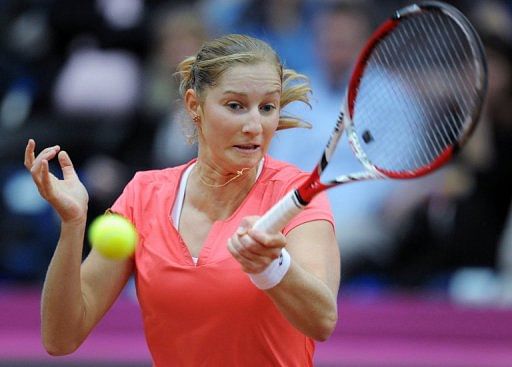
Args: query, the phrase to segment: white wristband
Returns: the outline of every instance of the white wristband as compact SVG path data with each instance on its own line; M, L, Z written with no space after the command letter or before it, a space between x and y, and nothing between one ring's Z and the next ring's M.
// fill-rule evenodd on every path
M281 282L281 281L287 272L291 264L291 258L287 250L283 248L279 257L274 260L268 265L266 269L259 273L248 273L249 277L253 284L258 288L262 290L266 290L272 288Z

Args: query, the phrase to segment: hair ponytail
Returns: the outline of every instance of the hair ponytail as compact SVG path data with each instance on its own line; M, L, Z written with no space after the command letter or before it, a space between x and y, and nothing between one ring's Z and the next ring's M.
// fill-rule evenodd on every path
M179 89L180 96L184 96L185 92L189 89L194 87L194 80L193 67L197 57L191 56L188 57L178 64L176 74L178 74L180 80Z

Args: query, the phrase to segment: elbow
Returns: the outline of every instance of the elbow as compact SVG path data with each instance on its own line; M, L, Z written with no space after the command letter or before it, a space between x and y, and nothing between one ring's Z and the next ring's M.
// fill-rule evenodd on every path
M330 326L322 328L322 329L317 331L312 337L315 341L322 342L323 342L327 341L334 331L335 327L335 323L333 326Z
M336 313L334 313L325 317L320 324L316 329L313 335L309 335L316 341L321 342L327 341L334 331L335 330L338 318Z
M55 357L68 355L74 352L78 347L71 346L71 347L67 346L63 346L43 344L45 349L48 354Z
M43 346L47 353L52 356L63 356L68 355L76 351L80 345L80 343L68 342L62 341L48 340L47 338L43 338Z
M47 354L53 357L65 356L66 355L71 354L71 352L67 352L61 349L50 347L46 347L45 345L45 349L47 353Z

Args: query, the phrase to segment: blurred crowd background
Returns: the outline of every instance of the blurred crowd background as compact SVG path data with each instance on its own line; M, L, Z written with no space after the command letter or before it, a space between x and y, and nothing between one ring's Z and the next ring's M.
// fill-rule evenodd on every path
M0 284L40 284L58 239L59 223L51 208L41 199L22 163L27 138L35 138L38 150L57 143L69 153L90 194L90 220L110 206L135 171L179 165L195 156L195 146L187 143L180 117L182 112L173 71L183 58L194 54L204 40L226 33L246 33L266 40L277 50L286 66L308 75L313 88L312 110L293 105L288 112L300 115L313 124L313 129L277 132L270 154L311 170L328 137L339 110L346 80L358 51L371 31L395 10L411 2L391 0L183 0L1 0L0 5L0 221ZM436 174L415 181L358 183L329 192L337 221L337 232L342 255L342 286L378 290L394 288L410 291L435 290L462 302L512 304L512 1L449 1L470 18L481 36L488 56L490 75L489 91L479 127L469 145L458 158ZM348 173L358 166L346 147L339 151L343 158L334 170Z

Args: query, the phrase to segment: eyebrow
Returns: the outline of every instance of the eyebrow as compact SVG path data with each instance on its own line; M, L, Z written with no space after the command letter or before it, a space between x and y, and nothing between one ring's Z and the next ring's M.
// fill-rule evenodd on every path
M245 96L249 95L248 94L244 92L242 92L231 90L227 90L223 92L223 95L231 94L235 94ZM280 89L274 89L276 90L266 92L265 95L270 95L278 93L282 92L281 91Z

